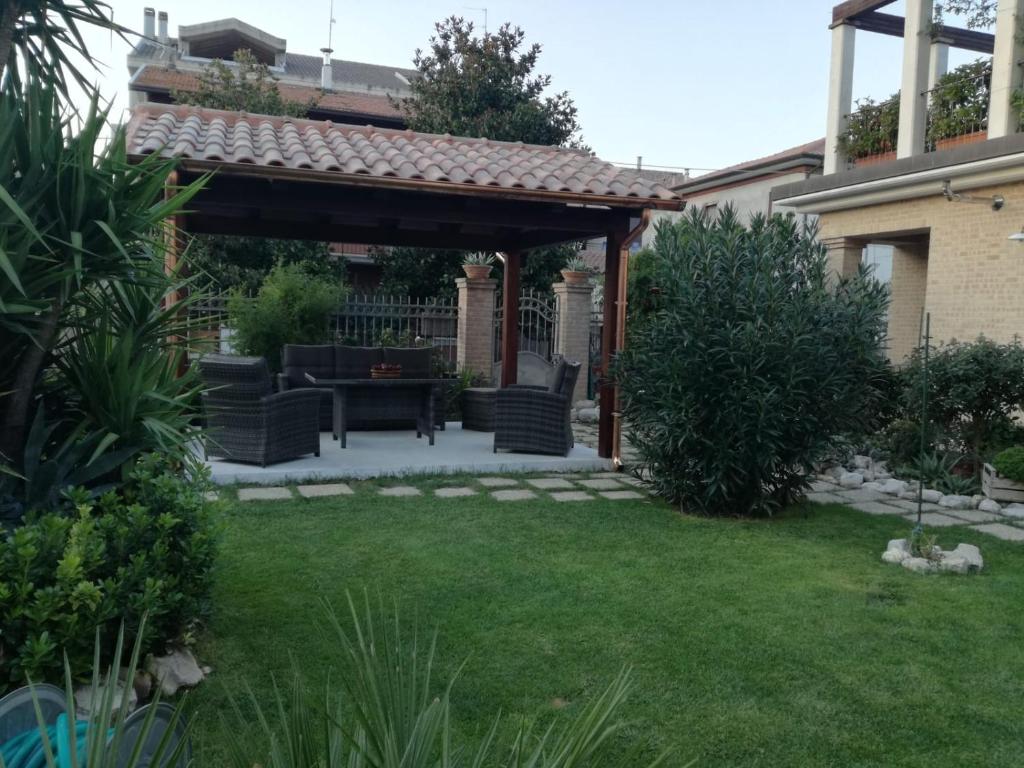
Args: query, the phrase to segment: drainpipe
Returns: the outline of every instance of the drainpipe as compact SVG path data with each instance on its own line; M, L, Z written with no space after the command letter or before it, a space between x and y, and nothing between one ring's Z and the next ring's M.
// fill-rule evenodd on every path
M620 262L617 291L616 352L625 348L625 337L628 295L628 262L631 244L640 238L649 225L652 217L652 210L648 208L642 211L639 224L626 235L621 244L619 256ZM622 468L621 451L621 403L620 388L616 385L614 399L612 441L612 459L614 468L618 470Z
M331 60L332 48L322 48L323 58L321 78L321 89L325 91L331 90L333 86L333 69Z

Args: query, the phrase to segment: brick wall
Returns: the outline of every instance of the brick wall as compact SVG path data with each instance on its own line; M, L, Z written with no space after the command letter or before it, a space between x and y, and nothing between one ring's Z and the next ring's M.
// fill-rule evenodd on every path
M566 359L581 362L581 369L575 385L573 401L585 399L587 392L587 375L589 364L590 322L593 287L588 283L578 285L561 282L551 285L557 301L558 318L557 342L555 352Z
M491 379L494 356L494 326L496 279L472 280L465 278L457 278L456 282L458 289L457 362L459 370L468 369L484 375L487 379Z
M868 241L880 235L915 235L928 241L926 257L905 250L894 257L893 305L891 311L891 355L897 361L914 345L907 342L911 332L916 344L917 318L910 322L911 316L920 314L921 304L931 313L932 333L936 341L971 340L982 334L1001 343L1024 334L1024 245L1006 239L1024 224L1024 182L969 190L972 196L1004 195L1006 201L1004 209L995 213L988 205L946 201L937 190L934 196L849 210L823 213L820 217L821 239L857 238ZM919 288L923 281L925 287L923 299Z

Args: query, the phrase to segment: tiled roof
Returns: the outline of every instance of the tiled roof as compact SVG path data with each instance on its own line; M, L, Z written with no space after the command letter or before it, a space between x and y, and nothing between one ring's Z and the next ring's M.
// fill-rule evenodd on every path
M740 172L761 169L769 170L773 165L812 156L823 158L825 147L825 138L787 149L771 155L744 162L690 179L685 182L674 187L678 190L684 190L691 186L703 186L710 182L720 180L724 183L728 178Z
M571 193L578 197L628 198L667 208L681 208L681 198L663 185L603 161L582 150L418 133L406 131L203 109L181 105L143 104L134 108L129 128L129 154L142 155L158 152L194 160L253 165L369 177L418 184L473 186L502 190L519 190L525 193Z
M342 112L372 117L377 116L390 119L398 119L402 115L392 104L387 95L341 91L324 92L317 87L278 83L278 89L284 99L301 103L314 102L317 109L334 112ZM195 91L199 82L195 73L146 65L138 72L131 82L132 89L146 91Z

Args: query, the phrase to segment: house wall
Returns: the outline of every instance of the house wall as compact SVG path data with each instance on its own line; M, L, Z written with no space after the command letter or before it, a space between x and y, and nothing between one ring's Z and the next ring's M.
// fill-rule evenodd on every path
M971 340L981 335L1003 343L1024 335L1024 245L1006 239L1024 223L1024 181L970 190L972 196L983 197L1000 194L1006 198L1005 207L998 213L985 204L946 201L941 195L848 210L822 213L819 218L822 238L856 238L868 241L915 233L928 240L926 258L900 247L894 255L892 323L891 354L896 361L916 343L917 323L922 305L931 315L931 331L936 341ZM921 297L920 284L926 287Z

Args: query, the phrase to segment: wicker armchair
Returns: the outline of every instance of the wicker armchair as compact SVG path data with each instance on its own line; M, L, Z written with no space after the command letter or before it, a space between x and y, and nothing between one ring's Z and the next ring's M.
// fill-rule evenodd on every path
M297 389L274 394L266 361L262 358L221 355L207 355L200 359L199 368L207 389L201 396L207 425L203 452L234 461L260 464L264 466L310 454L319 455L320 437L318 424L321 394L317 389Z
M518 385L498 390L496 394L494 419L495 425L494 451L505 450L528 453L567 455L574 443L570 415L573 391L580 369L580 363L562 360L554 372L549 387Z

